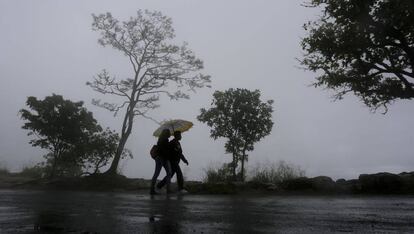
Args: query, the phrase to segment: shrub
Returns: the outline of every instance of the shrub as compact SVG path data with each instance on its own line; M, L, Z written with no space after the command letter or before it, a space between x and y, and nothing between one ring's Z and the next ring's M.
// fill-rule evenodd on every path
M0 175L9 175L10 173L8 169L6 168L0 168Z
M19 173L20 175L25 177L36 178L36 179L45 177L46 173L45 169L42 165L38 164L37 165L31 166L27 166L23 167L22 171Z
M287 163L284 161L280 161L276 163L271 163L259 164L252 169L250 173L250 177L251 177L250 181L258 183L271 183L278 184L290 179L292 179L305 176L305 171L298 166L291 164Z
M218 168L213 166L209 166L208 168L204 170L205 172L205 176L203 180L206 183L221 183L226 182L224 183L230 182L234 180L231 166L232 165L224 163L221 167Z
M10 173L9 169L4 165L0 163L0 175L9 175Z

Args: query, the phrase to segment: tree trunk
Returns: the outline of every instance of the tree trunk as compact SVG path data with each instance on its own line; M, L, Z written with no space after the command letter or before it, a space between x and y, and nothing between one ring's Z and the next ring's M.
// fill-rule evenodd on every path
M55 176L56 166L57 162L56 164L56 159L54 159L52 165L52 167L51 172L49 176L50 178L54 178Z
M233 180L236 180L236 165L237 167L236 155L234 152L233 155L232 167L233 173Z
M116 153L109 169L105 173L105 174L114 175L117 173L117 170L121 156L125 146L127 140L129 136L129 134L127 135L123 135L120 140L120 142L118 145Z
M56 170L58 162L59 156L59 152L56 148L55 146L55 148L52 154L53 154L53 159L51 172L49 176L50 178L54 178L56 175Z
M241 180L243 183L245 178L244 177L244 164L245 158L245 154L243 151L241 166Z
M118 145L116 153L109 169L103 174L111 175L115 175L117 174L117 170L121 156L123 152L125 145L132 130L132 129L134 114L133 110L135 106L135 103L130 103L129 107L128 105L127 113L124 119L121 136L120 141Z

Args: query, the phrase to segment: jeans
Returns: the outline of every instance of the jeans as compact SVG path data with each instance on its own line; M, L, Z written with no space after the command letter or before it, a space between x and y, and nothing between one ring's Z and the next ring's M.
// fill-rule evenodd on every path
M161 188L166 184L168 179L171 180L175 173L177 174L177 185L179 190L181 190L184 188L183 185L184 181L183 176L181 169L179 165L179 162L169 162L171 163L171 167L172 171L171 175L169 178L165 177L163 179L160 183L158 183L157 187L160 188Z
M155 160L155 169L154 174L152 178L151 185L151 190L152 192L155 191L155 185L158 177L162 168L163 166L166 172L165 181L166 186L167 184L167 191L171 190L170 189L170 182L172 175L171 170L171 166L169 160L166 160L159 157L157 157L153 160Z

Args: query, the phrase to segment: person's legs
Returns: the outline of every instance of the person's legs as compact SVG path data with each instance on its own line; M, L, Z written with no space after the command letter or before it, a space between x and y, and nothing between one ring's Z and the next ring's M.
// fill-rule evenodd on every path
M157 184L157 188L159 189L163 189L161 188L167 184L168 177L167 176L167 175ZM172 163L170 163L170 172L171 172L170 176L170 180L172 179L175 173L175 171L172 165L174 164Z
M166 171L166 183L165 181L167 193L171 192L170 187L170 183L172 175L172 172L171 165L169 160L163 160L163 166Z
M177 176L177 182L178 190L182 190L184 187L184 181L182 172L180 167L178 163L173 166L173 170L174 170Z
M155 161L155 169L151 182L151 188L150 192L151 194L155 194L155 187L156 181L160 173L162 165L161 160L158 158L156 158Z

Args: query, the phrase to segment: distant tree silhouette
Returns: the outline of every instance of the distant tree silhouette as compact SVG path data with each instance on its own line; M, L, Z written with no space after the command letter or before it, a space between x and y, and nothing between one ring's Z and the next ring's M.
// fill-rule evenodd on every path
M225 145L226 152L231 153L233 158L232 163L233 175L236 179L236 170L239 161L241 162L240 177L244 182L245 176L244 162L248 160L247 152L254 150L254 144L266 136L271 132L273 126L272 115L273 110L272 105L272 99L265 102L260 101L260 90L251 91L246 89L230 89L225 91L216 91L213 95L212 107L208 110L201 108L201 114L197 117L199 121L206 123L211 129L211 136L215 139L222 137L229 139Z
M86 110L83 106L83 102L73 102L69 100L65 100L62 96L53 94L52 96L48 96L43 100L39 100L35 97L28 97L26 103L30 110L22 109L20 112L21 118L26 121L21 128L29 130L28 135L32 135L36 137L30 141L30 145L48 150L48 153L44 156L47 160L46 165L49 170L49 176L79 175L93 166L95 172L105 165L108 160L114 156L116 149L116 144L119 136L107 129L104 132L101 127L93 117L92 113ZM125 156L129 152L124 152Z
M308 34L302 41L302 48L306 52L301 62L308 70L321 72L314 84L315 87L322 86L336 91L335 99L342 99L344 95L350 92L361 98L364 103L373 110L383 106L387 112L387 105L398 99L412 99L414 95L414 2L410 0L352 0L348 1L338 0L311 0L307 6L312 7L323 7L323 13L319 19L306 23L304 27Z
M100 32L101 36L98 42L103 46L110 46L126 56L131 65L131 77L120 79L113 77L105 70L98 74L93 81L86 84L99 93L113 95L120 98L120 103L111 103L94 100L94 104L117 114L121 109L125 109L117 152L107 174L115 174L126 142L131 133L135 116L147 117L146 113L150 110L158 107L158 100L163 93L172 99L189 98L188 94L180 90L185 87L189 90L195 91L195 89L207 86L210 81L210 77L197 72L203 68L203 62L195 56L193 52L187 48L186 42L179 46L170 43L175 36L171 19L156 11L144 11L138 10L136 16L131 18L127 21L121 23L109 13L97 15L93 15L93 30ZM175 89L168 89L171 85L175 85Z

